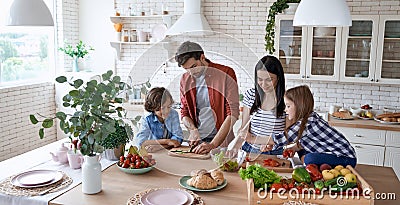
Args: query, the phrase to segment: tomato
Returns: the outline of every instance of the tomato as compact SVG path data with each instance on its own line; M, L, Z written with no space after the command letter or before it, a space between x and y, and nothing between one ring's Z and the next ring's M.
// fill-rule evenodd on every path
M315 189L315 193L319 195L321 192L321 190L317 188Z
M130 163L128 162L130 161L125 160L125 161L122 167L124 168L128 168Z
M134 157L132 157L130 158L131 162L135 162L136 160L136 158Z
M266 159L263 161L263 165L265 166L276 167L280 166L280 163L278 161L271 159Z
M131 158L133 155L129 153L127 156L127 158Z
M140 168L141 166L141 161L137 161L135 165L136 168Z
M130 164L129 168L134 169L135 168L135 164L134 163L130 163Z
M142 159L139 155L135 155L136 160L142 160Z
M284 158L288 158L289 157L289 153L288 150L285 149L283 152L283 156Z
M284 188L282 184L280 183L273 183L271 186L271 190L273 190L273 192L278 192L278 190Z
M125 159L124 156L120 156L120 162L124 162Z

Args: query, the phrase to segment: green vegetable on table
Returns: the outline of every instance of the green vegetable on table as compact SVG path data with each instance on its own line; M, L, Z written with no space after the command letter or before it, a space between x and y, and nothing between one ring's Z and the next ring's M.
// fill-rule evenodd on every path
M314 187L321 190L323 187L324 189L324 182L321 180L316 181L314 183Z
M279 183L281 179L281 177L272 170L269 170L263 167L259 164L249 165L246 169L241 168L238 172L242 180L249 179L253 179L255 189L256 188L263 188L266 183L268 188L272 183Z
M310 175L305 168L301 167L294 169L292 174L292 178L297 182L301 183L302 182L310 183L311 181L311 177Z

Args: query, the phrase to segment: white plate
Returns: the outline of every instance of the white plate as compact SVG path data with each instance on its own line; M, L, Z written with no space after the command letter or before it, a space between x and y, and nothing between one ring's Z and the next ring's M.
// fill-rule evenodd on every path
M163 24L159 24L155 25L152 29L152 32L151 33L152 37L156 39L158 41L160 41L164 39L166 35L167 27Z
M176 189L160 189L149 192L141 197L141 203L144 205L168 205L172 204L181 205L188 205L192 204L194 199L192 195L185 191Z
M391 124L395 125L400 124L400 122L388 122L381 120L380 120L376 118L374 118L374 120L383 124Z
M33 170L35 171L30 171L22 173L17 175L11 179L11 183L12 185L24 188L32 188L41 187L45 186L50 185L57 182L61 180L63 176L63 173L59 171L49 170ZM44 172L53 173L54 175L53 179L47 182L36 184L29 185L21 184L18 179L19 179L19 176L24 175L27 177L27 175L31 175L31 174L35 175L40 172ZM30 176L29 177L30 179Z
M55 176L56 172L55 172L51 170L32 170L34 171L30 171L19 174L16 178L19 184L26 186L32 186L44 184L49 182L53 180Z
M353 120L356 118L353 116L349 118L342 118L336 117L332 115L331 116L332 118L340 120Z

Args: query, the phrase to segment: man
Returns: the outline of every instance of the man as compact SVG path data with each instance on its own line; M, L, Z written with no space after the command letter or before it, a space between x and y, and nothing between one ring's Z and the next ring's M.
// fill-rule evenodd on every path
M196 43L187 41L180 45L174 59L178 62L178 66L182 67L188 72L182 75L180 82L181 108L182 122L189 131L189 145L196 146L192 151L196 153L203 154L209 153L211 149L221 146L226 147L234 137L232 128L239 115L239 98L237 81L235 73L232 68L212 62L205 57L202 47Z

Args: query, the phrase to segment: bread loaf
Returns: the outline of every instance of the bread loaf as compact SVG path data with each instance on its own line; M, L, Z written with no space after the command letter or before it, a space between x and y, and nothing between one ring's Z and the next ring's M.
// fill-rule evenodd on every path
M190 186L192 186L199 189L212 189L216 187L217 187L217 182L209 176L205 175L207 174L202 174L193 177L187 180L187 184Z
M340 112L336 112L332 113L332 116L343 119L347 119L352 118L351 113L348 111L338 111Z
M382 119L384 122L383 118L400 118L400 113L387 113L385 114L381 114L376 116L377 119Z
M224 180L224 177L222 172L218 170L214 170L216 171L213 171L210 173L212 178L216 181L218 185L219 185L223 184Z

